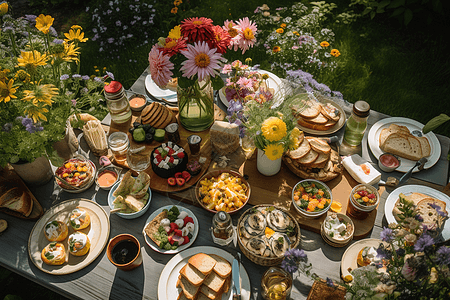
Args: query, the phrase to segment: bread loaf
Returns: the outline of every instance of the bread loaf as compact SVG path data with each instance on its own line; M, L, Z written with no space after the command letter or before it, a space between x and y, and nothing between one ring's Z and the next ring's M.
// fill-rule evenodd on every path
M231 124L227 122L221 121L215 121L210 130L210 138L213 151L219 155L226 155L232 153L238 149L240 140L239 134L240 134L239 126L236 124Z
M1 196L0 201L0 207L22 215L24 217L28 217L31 213L33 209L33 201L31 197L28 192L24 190L19 187L13 187Z

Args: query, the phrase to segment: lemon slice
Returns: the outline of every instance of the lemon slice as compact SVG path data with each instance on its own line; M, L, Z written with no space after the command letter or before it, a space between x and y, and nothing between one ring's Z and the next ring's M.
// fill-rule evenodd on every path
M337 213L341 212L342 208L342 204L338 202L334 201L333 201L330 208L331 208L332 211Z

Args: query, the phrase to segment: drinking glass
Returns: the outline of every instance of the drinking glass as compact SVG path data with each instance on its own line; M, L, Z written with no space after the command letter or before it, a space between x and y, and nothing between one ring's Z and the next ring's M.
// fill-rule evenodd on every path
M146 152L145 150L145 146L140 146L142 147L131 147L128 149L127 156L127 162L129 167L134 171L138 172L138 173L145 170L149 167L151 161L150 158L150 153Z

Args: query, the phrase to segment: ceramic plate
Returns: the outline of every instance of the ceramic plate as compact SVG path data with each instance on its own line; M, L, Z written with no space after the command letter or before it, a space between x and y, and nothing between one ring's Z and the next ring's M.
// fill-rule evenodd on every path
M334 101L327 98L321 97L317 100L321 103L329 103L336 107L339 111L340 113L340 117L338 121L334 126L327 130L316 130L308 128L302 126L297 124L297 127L304 132L319 136L331 134L336 132L344 126L346 120L346 116L345 112L341 106Z
M90 180L86 185L79 189L66 189L62 187L58 184L59 180L60 179L55 178L55 180L60 188L64 191L65 191L69 193L80 193L85 191L90 188L93 184L95 180L97 170L95 164L90 160L88 160L89 162L92 166L92 176Z
M360 250L366 247L374 247L378 248L379 244L383 242L378 239L368 238L370 239L364 239L354 243L354 244L350 245L344 253L341 260L341 271L342 277L349 275L351 270L358 268L357 261L357 256Z
M200 247L196 247L188 249L176 255L167 263L160 276L158 286L158 299L162 300L171 299L177 299L178 295L181 290L180 288L176 288L176 284L179 272L184 265L188 263L188 259L192 256L198 253L215 254L220 256L227 260L232 265L234 257L229 253L219 248L207 246ZM241 300L249 300L251 293L251 287L248 275L244 267L241 262L239 270L241 287ZM233 292L233 286L230 286L228 293L222 295L221 300L232 300Z
M122 213L118 212L114 214L125 219L133 219L142 216L148 209L149 208L152 197L152 193L150 188L148 189L149 197L147 203L142 210L139 211L134 213ZM115 208L113 203L116 197L112 195L118 187L121 181L122 180L119 180L112 186L108 194L108 204L111 210Z
M275 94L280 91L281 83L282 83L280 78L274 74L270 72L263 70L258 70L258 73L263 74L267 74L269 75L269 79L267 80L267 84L269 88L273 88L275 90ZM219 91L219 97L222 103L228 108L229 104L225 94L225 87ZM276 104L273 105L277 106Z
M445 202L446 204L446 210L449 216L450 214L450 197L443 193L430 187L419 185L406 185L398 188L391 192L387 198L385 202L385 213L386 219L388 223L397 223L397 222L392 212L396 203L399 198L399 194L402 193L407 196L408 195L415 192L424 194ZM440 237L445 241L450 240L450 220L445 220L444 227Z
M368 141L369 147L374 155L377 159L384 153L379 146L379 137L382 129L389 127L393 123L398 125L405 126L412 132L413 130L417 130L421 131L424 125L414 120L406 118L400 117L392 117L383 119L375 123L371 128L368 135ZM429 157L427 157L428 161L425 165L425 169L431 168L438 161L440 157L441 151L441 147L439 141L433 132L430 132L424 135L428 140L431 147L431 153ZM401 157L401 163L400 167L396 169L396 171L405 172L409 171L415 164L415 161L409 160ZM415 168L413 172L419 172L418 168Z
M151 214L147 220L142 233L143 233L146 243L154 250L160 253L167 254L173 254L178 253L190 247L195 240L198 234L199 230L199 224L197 219L194 213L188 209L180 206L177 206L180 211L186 211L189 217L192 217L194 222L194 230L193 235L188 244L182 245L175 250L165 250L158 247L153 241L153 240L148 237L145 232L145 227L160 213L165 209L169 210L175 205L171 205L163 207L156 210Z
M42 271L54 275L63 275L75 272L85 267L95 260L105 247L108 241L110 230L110 225L108 216L101 206L92 201L84 199L71 199L63 202L49 209L35 224L30 234L28 242L28 250L31 261ZM79 257L74 256L69 253L68 242L68 237L63 241L66 251L66 263L59 266L48 265L43 262L41 258L41 250L50 243L46 238L44 232L44 227L49 221L58 220L67 223L72 211L75 207L80 207L86 210L90 216L91 222L90 226L80 231L88 235L91 243L90 249L86 255ZM69 235L75 231L69 225Z
M147 75L146 79L145 80L145 84L146 90L154 97L159 99L157 100L161 100L161 98L163 98L168 102L176 103L177 101L177 94L176 92L169 89L162 89L152 80L151 75Z

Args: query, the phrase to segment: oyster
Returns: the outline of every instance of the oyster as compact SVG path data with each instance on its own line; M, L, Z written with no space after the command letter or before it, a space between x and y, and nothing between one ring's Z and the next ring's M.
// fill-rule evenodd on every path
M265 257L269 257L272 253L272 252L269 246L265 240L259 237L255 237L248 240L248 241L246 245L245 245L247 249L256 254Z
M291 219L287 214L280 210L276 209L272 210L267 216L267 223L269 227L276 231L285 232L289 226L293 227L293 223Z
M286 234L278 232L275 232L269 240L269 243L272 251L275 256L280 256L284 254L288 249L290 249L291 242L289 238Z
M259 211L256 212L256 213L249 215L249 216L246 220L247 224L253 229L256 231L261 231L265 229L266 225L266 221L264 215Z

